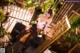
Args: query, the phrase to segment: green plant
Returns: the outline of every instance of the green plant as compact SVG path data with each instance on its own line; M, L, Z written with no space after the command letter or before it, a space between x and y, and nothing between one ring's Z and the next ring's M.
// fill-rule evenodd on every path
M71 33L76 30L76 28L80 27L80 16L76 16L74 17L70 20L71 28L71 29L67 31L64 35L67 35Z
M0 27L0 37L3 37L4 35L8 35L8 34L4 28Z
M5 32L4 33L4 29L2 28L0 28L0 37L3 37Z
M80 16L76 16L74 17L70 20L71 28L71 29L64 34L65 40L66 41L75 42L73 43L80 42L80 37L79 39L80 35L79 37L80 34L79 33L77 34L73 31L75 31L77 30L75 29L80 27ZM72 35L75 34L74 36Z
M65 2L55 2L53 6L52 7L52 8L56 14L58 12L60 8L64 3Z
M6 42L10 41L8 39L11 39L11 37L9 33L3 28L0 28L0 37L1 41L0 39L0 45L3 47L5 47L9 44L4 41L7 40L9 41Z
M71 21L70 20L71 26L74 30L76 27L80 27L80 16L77 16L73 17Z
M6 30L2 27L3 21L4 23L5 17L4 10L0 9L0 24L1 22L0 31L0 37L3 37L4 35L8 35L10 34L6 32Z
M35 2L31 0L24 0L24 4L23 7L25 8L36 7L37 7L39 3L37 2Z
M66 41L74 42L78 42L79 41L78 37L74 36L69 36L71 37L66 38Z
M49 10L50 9L52 9L56 14L58 12L60 8L64 3L65 2L58 2L54 0L45 0L43 3L42 8L42 12L45 12Z
M48 11L48 10L52 7L50 6L54 4L54 0L46 0L44 1L43 1L42 5L41 9L42 7L42 12L44 12Z
M7 2L11 3L12 2L15 0L7 0Z
M4 21L5 17L4 11L1 9L0 10L0 23L2 23Z

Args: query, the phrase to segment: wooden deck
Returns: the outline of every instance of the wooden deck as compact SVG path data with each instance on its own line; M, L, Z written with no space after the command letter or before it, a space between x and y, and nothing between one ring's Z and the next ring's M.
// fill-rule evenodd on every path
M42 44L37 48L35 49L34 53L37 53L35 52L40 53L41 53L50 45L59 38L67 31L70 29L70 26L67 20L67 18L65 18L65 16L68 12L69 10L70 12L71 7L72 9L73 3L65 3L61 8L60 10L54 18L53 17L52 23L55 24L51 29L49 33L46 34L46 38ZM67 16L66 15L66 17L67 17Z

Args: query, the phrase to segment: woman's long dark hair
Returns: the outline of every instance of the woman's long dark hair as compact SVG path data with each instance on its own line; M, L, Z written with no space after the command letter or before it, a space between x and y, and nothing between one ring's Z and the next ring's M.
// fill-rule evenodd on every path
M50 10L49 8L48 13L48 15L49 13L51 17L53 13L51 8Z

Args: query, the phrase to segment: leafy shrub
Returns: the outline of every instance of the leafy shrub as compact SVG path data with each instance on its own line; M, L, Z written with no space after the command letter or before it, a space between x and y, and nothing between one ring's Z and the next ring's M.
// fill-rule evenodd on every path
M70 20L71 26L74 30L75 28L80 26L80 16L77 16L73 17L71 21Z
M3 10L1 8L0 11L0 22L3 22L5 18L5 15Z
M67 38L66 37L66 41L75 42L79 42L80 39L78 37L74 36L71 36Z

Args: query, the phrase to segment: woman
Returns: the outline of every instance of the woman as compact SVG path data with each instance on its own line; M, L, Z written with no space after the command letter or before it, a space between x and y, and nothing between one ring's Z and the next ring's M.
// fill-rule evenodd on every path
M48 21L48 18L51 16L48 14L40 14L38 19L37 20L37 29L44 31L44 27L45 28Z

